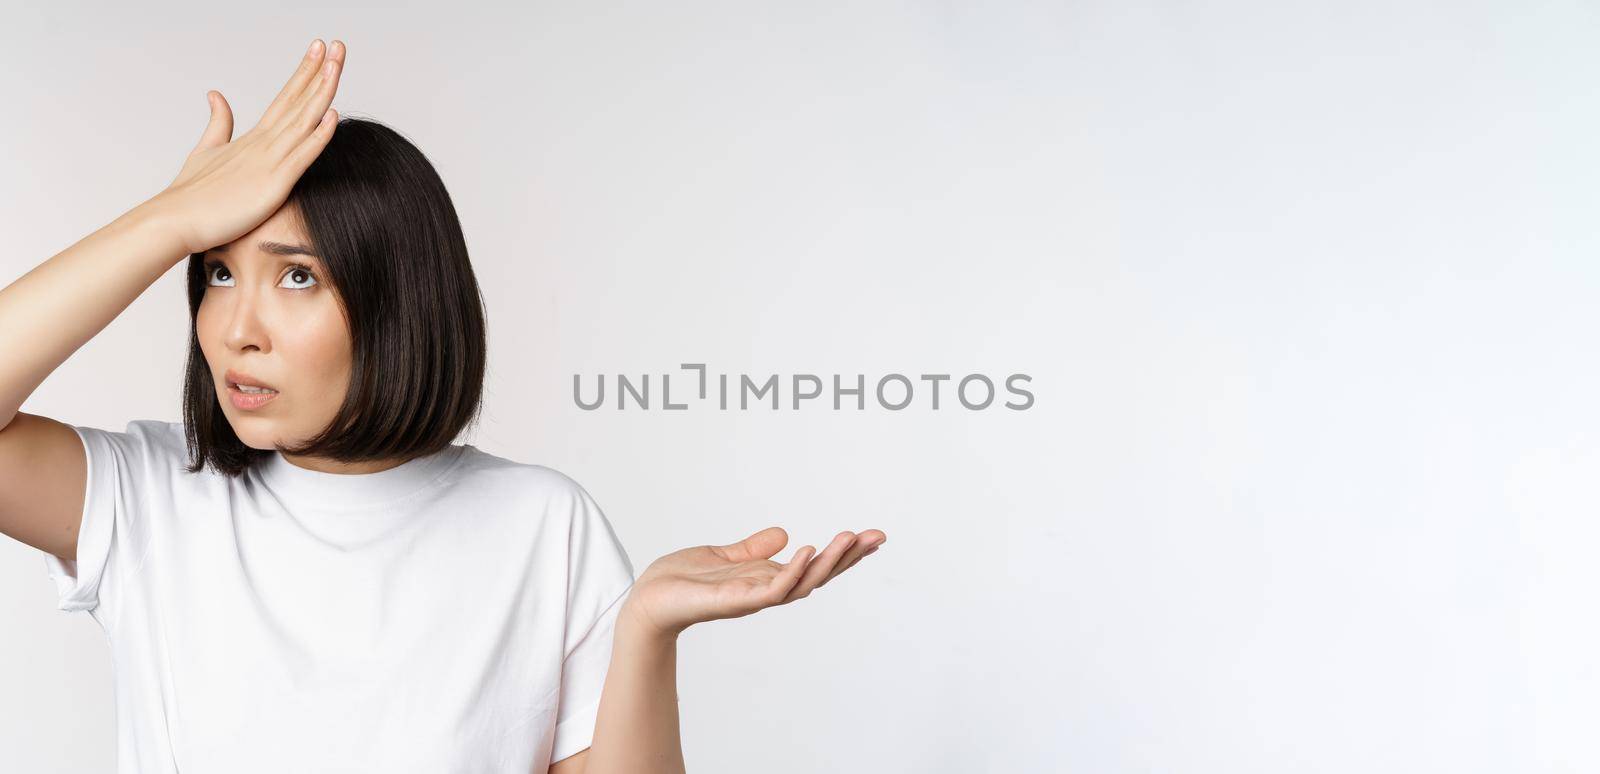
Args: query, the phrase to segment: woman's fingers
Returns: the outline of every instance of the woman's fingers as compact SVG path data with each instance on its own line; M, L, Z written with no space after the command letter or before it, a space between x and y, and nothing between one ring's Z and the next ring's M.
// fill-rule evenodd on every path
M233 118L230 107L219 91L207 91L207 98L210 109L209 121L195 149L199 151L226 144L231 141L233 130Z
M345 48L342 41L334 40L328 47L327 55L308 84L288 102L284 111L279 117L277 125L273 130L274 135L280 131L286 119L299 115L304 110L306 105L314 101L337 71L341 71L345 64Z
M782 602L794 587L807 567L811 558L815 553L815 549L811 545L806 545L797 550L791 559L771 581L770 591Z
M782 602L786 603L804 598L825 580L843 555L858 538L854 533L846 531L839 534L817 558L811 562L800 582L792 589Z
M860 559L876 550L878 546L882 544L883 539L870 536L863 532L855 542L825 578L818 586L824 585L857 563Z
M316 82L292 108L292 112L280 122L284 125L273 138L273 148L285 153L297 146L319 123L327 114L342 75L343 62L331 56L325 62Z
M289 107L301 94L316 75L324 60L325 47L320 39L316 39L312 43L294 72L264 113L258 122L258 126L271 127L287 112Z
M280 165L280 169L287 169L297 180L324 149L335 131L338 121L337 110L330 108L325 112L321 121L299 145L290 150Z

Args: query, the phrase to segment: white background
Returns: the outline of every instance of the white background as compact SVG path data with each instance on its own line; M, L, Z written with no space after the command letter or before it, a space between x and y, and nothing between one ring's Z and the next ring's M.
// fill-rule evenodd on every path
M207 88L231 99L241 130L253 124L313 36L347 40L351 57L335 107L394 125L429 154L454 196L489 307L492 352L484 423L465 442L571 474L600 501L640 570L661 553L784 525L793 549L845 530L885 529L885 548L805 601L684 634L679 677L685 756L693 772L1479 772L1596 770L1600 721L1597 400L1600 20L1593 4L1362 2L1317 3L543 3L417 7L289 2L239 8L34 3L9 9L1 30L0 281L7 282L164 187L204 128ZM112 667L104 638L88 615L59 613L40 552L0 542L0 768L22 772L108 771L114 759ZM571 399L572 374L663 373L689 361L729 374L1031 373L1033 409L829 411L824 400L799 411L579 411ZM118 431L132 418L178 419L187 314L177 268L47 380L23 410Z

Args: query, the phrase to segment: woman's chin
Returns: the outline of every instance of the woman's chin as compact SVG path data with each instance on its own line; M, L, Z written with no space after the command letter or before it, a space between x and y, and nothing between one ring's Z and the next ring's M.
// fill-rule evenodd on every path
M234 417L229 420L235 434L244 445L252 449L267 451L275 450L276 444L280 442L281 433L277 432L271 421L260 417Z

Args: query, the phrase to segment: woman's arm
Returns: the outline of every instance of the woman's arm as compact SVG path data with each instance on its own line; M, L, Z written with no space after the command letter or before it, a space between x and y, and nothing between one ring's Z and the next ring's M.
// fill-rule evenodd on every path
M62 422L19 412L22 404L63 361L108 324L173 263L182 250L160 217L143 205L106 224L0 291L0 384L0 532L32 547L75 561L87 471L86 455L76 434ZM117 374L104 380L108 395L126 375Z
M131 210L41 264L0 291L0 348L7 356L0 359L0 429L9 424L28 397L66 359L128 307L133 300L187 254L169 224L149 201ZM114 385L123 375L106 381Z

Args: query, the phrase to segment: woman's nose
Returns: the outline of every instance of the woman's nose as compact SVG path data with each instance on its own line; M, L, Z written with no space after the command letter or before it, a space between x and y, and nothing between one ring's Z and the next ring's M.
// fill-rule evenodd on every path
M240 350L253 347L262 351L270 351L270 339L267 333L267 327L261 318L259 301L250 293L246 292L234 295L234 303L230 311L225 335L226 343L231 349Z

